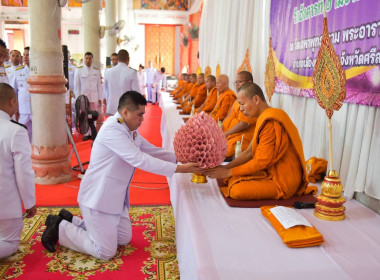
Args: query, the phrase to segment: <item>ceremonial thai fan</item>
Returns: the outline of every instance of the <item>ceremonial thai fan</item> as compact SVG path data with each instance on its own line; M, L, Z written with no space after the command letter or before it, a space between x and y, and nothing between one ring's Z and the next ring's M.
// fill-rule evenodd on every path
M89 128L88 116L88 112L90 108L90 106L88 98L84 95L80 95L76 100L75 105L76 114L75 125L76 129L80 134L84 134L88 132Z
M328 176L325 177L322 184L321 193L317 198L316 209L314 213L317 217L325 220L336 221L343 220L345 217L343 204L346 200L341 196L343 187L337 173L333 168L332 135L332 127L331 120L334 110L339 110L341 107L346 95L346 90L345 86L346 82L345 72L342 68L340 60L336 54L329 37L326 13L324 5L323 32L321 46L319 50L313 74L313 89L319 105L325 110L328 118L329 140L329 147L330 169Z
M271 42L271 38L270 36L269 45L269 50L265 72L265 83L264 81L266 92L270 103L270 101L275 89L275 77L276 77L274 60L273 55L273 50Z

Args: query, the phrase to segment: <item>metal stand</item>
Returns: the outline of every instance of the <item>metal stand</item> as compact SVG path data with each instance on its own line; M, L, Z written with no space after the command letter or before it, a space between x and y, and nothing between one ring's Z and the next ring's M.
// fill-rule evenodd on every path
M80 160L79 155L77 151L76 146L72 137L71 130L68 125L67 123L66 127L66 131L70 141L72 145L73 150L75 154L80 168L80 172L83 174L85 173L85 169L84 171L82 163Z

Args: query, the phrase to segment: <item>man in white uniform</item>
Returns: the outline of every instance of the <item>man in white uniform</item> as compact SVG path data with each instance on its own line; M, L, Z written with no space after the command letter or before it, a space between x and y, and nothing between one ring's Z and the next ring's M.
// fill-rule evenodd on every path
M71 90L74 94L74 79L75 71L77 67L76 66L72 61L70 52L68 50L68 74L69 86L69 90Z
M101 84L101 78L100 71L94 67L92 67L93 58L93 54L90 52L85 52L85 65L77 67L74 77L74 88L76 99L81 95L85 95L89 99L90 105L90 110L99 111L101 107L101 102L103 98L103 90ZM90 129L84 136L83 140L90 140L91 130Z
M140 92L145 98L146 96L146 74L144 70L144 66L140 64L139 67L139 71L137 73L140 90Z
M21 66L21 53L17 50L13 50L11 53L11 65L7 65L5 66L7 74L9 81L11 81L12 80L15 69Z
M0 41L0 83L9 83L9 82L4 66L5 66L4 63L8 53L7 48L5 43L1 38ZM8 56L9 58L9 53Z
M163 67L162 66L161 71L157 71L154 82L153 104L154 104L157 102L158 105L158 101L162 90L166 88L166 83L165 68Z
M137 129L142 124L146 103L146 99L139 93L135 91L129 91L122 95L119 102L118 110L115 115L108 118L101 128L93 145L89 167L81 182L78 199L83 218L73 217L67 210L62 209L59 216L49 215L46 221L47 227L42 237L42 245L51 252L55 252L55 246L59 238L60 244L77 251L91 255L104 260L110 259L115 255L118 245L125 245L129 243L132 237L132 231L129 213L129 186L136 167L148 172L170 177L174 173L200 172L195 163L190 163L177 166L175 154L152 145L140 135Z
M117 66L111 68L105 73L104 84L104 92L105 100L107 105L106 114L109 115L114 115L118 109L118 103L120 98L123 93L131 90L135 91L140 92L140 90L137 75L137 71L128 67L130 57L128 51L123 49L118 52L118 62Z
M32 125L31 102L31 96L29 92L29 85L26 80L29 76L29 47L24 48L24 61L25 65L16 68L11 81L10 84L13 87L17 94L19 107L18 111L19 115L18 121L22 124L24 124L27 128L30 143L32 143Z
M149 63L149 68L145 70L146 74L146 82L148 98L147 99L149 103L151 103L153 102L153 98L154 82L157 72L155 68L153 68L153 64L150 60Z
M26 217L32 217L36 214L35 199L34 174L32 167L31 156L31 147L28 139L27 130L20 125L11 121L11 117L18 108L16 93L10 85L4 83L0 83L0 161L0 259L12 255L17 250L23 225L22 210L22 202L27 213Z

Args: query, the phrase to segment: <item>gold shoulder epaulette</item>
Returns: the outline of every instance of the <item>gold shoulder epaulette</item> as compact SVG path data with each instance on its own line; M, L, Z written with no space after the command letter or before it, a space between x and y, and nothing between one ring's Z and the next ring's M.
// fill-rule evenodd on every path
M121 118L117 118L117 122L121 124L123 123L123 119Z
M76 67L78 68L83 68L82 64L81 66Z
M7 65L5 65L4 68L8 68L12 66L9 64Z
M24 68L26 66L24 65L23 65L19 67L14 70L19 70Z
M113 66L109 65L107 66L105 67L107 68L111 68Z

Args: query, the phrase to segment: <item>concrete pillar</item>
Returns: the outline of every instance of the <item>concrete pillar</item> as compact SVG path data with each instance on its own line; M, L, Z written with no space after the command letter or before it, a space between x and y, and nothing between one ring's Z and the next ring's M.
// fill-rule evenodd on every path
M100 36L99 32L100 26L99 15L99 11L101 7L101 3L100 0L91 0L82 4L82 8L84 36L84 52L92 52L94 56L93 65L92 65L100 70L101 63L100 62Z
M117 12L116 14L117 8L117 1L119 0L107 0L106 2L105 13L106 19L105 17L105 22L106 26L110 27L114 25L117 21ZM105 34L106 44L106 56L110 58L111 54L116 52L117 42L117 36L119 35L109 35L109 30L106 30Z
M30 49L30 76L27 81L30 85L29 90L31 94L32 126L33 131L32 150L32 162L35 173L35 182L38 184L57 184L70 181L72 177L71 163L69 157L70 152L67 141L65 106L66 80L63 73L63 58L61 46L61 10L58 6L56 0L45 0L43 10L39 0L29 0L29 13L30 35L31 40Z

